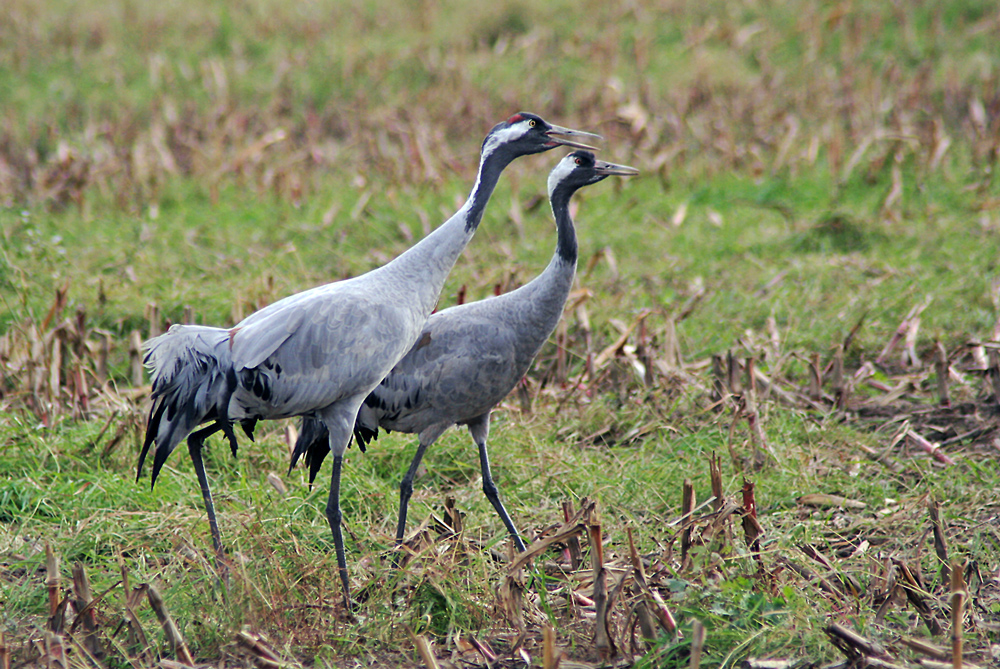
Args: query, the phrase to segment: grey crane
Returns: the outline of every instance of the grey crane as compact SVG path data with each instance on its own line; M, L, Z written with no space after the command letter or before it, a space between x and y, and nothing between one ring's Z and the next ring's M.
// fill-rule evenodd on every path
M323 285L280 300L250 315L231 329L179 324L146 343L146 363L152 375L152 402L137 477L151 445L155 444L151 484L155 481L168 455L185 436L208 513L217 560L223 565L224 554L201 452L205 438L222 430L235 454L236 440L231 424L240 422L249 437L257 420L307 416L323 425L327 435L326 450L333 452L333 465L326 513L333 535L346 606L350 604L350 590L341 528L340 485L342 462L361 403L414 343L436 304L444 282L459 254L472 238L503 169L517 157L546 151L559 146L590 148L572 138L598 136L550 124L535 114L520 112L493 127L482 144L477 179L466 202L451 218L407 251L385 265L358 277Z
M378 428L418 434L417 451L401 483L396 545L402 545L413 479L426 449L452 425L467 425L479 452L484 492L521 552L526 548L502 502L490 471L487 443L491 411L514 388L557 325L574 279L578 250L575 228L568 209L571 197L579 188L599 182L611 175L630 176L639 173L634 168L598 161L589 151L576 151L561 159L548 177L548 193L557 228L557 246L547 269L529 283L504 295L448 308L430 316L411 350L364 400L354 426L354 434L361 447L378 436ZM303 454L313 481L328 450L326 426L311 417L305 417L292 457L292 468Z

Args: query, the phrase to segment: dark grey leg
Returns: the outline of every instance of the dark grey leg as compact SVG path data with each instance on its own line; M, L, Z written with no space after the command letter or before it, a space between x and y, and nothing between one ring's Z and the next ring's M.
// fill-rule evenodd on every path
M523 552L526 548L500 498L498 489L492 478L486 442L488 433L489 418L487 414L484 420L469 424L470 432L478 447L480 459L484 493L497 512L514 541L518 552Z
M334 538L337 561L343 588L345 605L349 613L351 609L350 588L341 524L342 520L342 513L339 500L340 492L340 483L343 455L334 455L333 460L330 492L326 509L326 513Z
M208 517L215 554L216 568L220 574L225 574L227 570L225 559L225 554L221 541L221 535L218 525L212 495L201 453L205 438L224 428L221 423L215 423L189 435L187 441L189 453L198 479Z
M408 502L412 494L412 483L425 451L429 444L421 442L418 446L416 453L407 472L404 476L400 485L400 502L396 538L396 547L397 549L402 545L404 536L408 505Z

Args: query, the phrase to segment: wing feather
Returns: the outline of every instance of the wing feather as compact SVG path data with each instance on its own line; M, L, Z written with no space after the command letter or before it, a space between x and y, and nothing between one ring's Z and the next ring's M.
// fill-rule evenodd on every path
M331 300L324 292L316 292L312 300L301 300L236 330L232 338L232 354L239 381L229 412L234 419L257 416L273 418L309 413L348 396L366 393L380 381L406 349L418 331L404 311L386 305L384 300L373 299L356 292L347 299L341 293Z
M417 342L384 380L369 395L364 404L378 416L378 424L387 429L415 433L439 422L460 422L482 414L503 399L524 373L516 364L517 338L515 332L496 319L471 317L467 314L461 318L431 317Z

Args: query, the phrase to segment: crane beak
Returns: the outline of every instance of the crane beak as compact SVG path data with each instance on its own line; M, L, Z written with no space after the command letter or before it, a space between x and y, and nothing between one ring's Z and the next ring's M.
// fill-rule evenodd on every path
M639 174L639 170L630 166L615 164L603 161L596 161L594 170L598 174L603 175L634 176Z
M572 138L587 138L594 141L602 141L604 138L599 135L587 132L575 130L555 125L551 125L550 129L546 133L550 140L546 145L547 148L553 148L557 146L564 146L581 149L590 150L597 150L595 147L576 141Z

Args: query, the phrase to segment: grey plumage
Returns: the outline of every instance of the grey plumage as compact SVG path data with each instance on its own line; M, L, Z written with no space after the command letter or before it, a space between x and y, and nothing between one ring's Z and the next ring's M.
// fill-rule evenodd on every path
M256 312L231 329L178 325L147 343L146 361L153 373L152 406L138 468L139 475L149 448L155 443L152 483L169 454L185 436L200 483L220 565L224 556L208 483L200 453L205 437L221 429L235 452L236 442L231 423L241 422L249 435L255 420L307 416L322 424L327 434L327 449L333 453L333 468L326 513L334 538L345 601L349 603L349 586L341 527L339 491L342 460L362 401L413 344L436 303L443 284L456 259L472 237L503 169L518 156L542 152L561 145L580 146L571 136L594 136L549 124L536 115L521 112L494 127L483 142L477 180L466 203L451 218L417 244L386 265L358 277L324 285L284 298ZM211 425L191 433L192 428L210 420Z
M548 184L549 197L557 227L557 248L547 268L528 284L507 294L449 308L430 316L410 351L365 399L354 427L355 436L361 446L378 436L378 428L418 434L418 450L400 486L400 505L396 542L402 543L412 481L424 452L451 424L467 425L479 451L484 490L521 552L525 547L501 501L490 472L487 443L491 410L514 388L557 325L574 279L577 257L577 241L569 210L570 197L580 188L598 182L610 175L630 176L638 172L632 168L599 161L588 151L577 151L563 158L550 173ZM307 416L292 456L292 467L303 454L313 480L327 452L324 426Z

